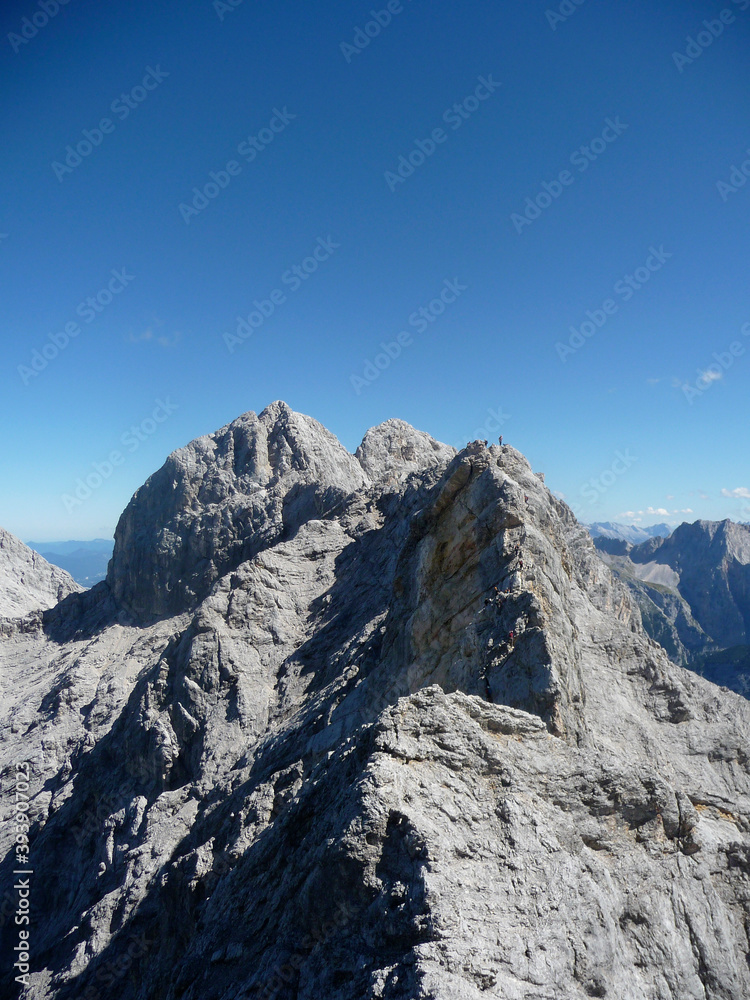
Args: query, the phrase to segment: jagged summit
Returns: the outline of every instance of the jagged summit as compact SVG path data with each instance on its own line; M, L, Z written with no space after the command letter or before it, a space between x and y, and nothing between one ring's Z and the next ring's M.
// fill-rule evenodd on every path
M67 572L51 564L9 532L0 527L0 617L17 618L34 611L48 609L71 594L83 590Z
M366 432L362 442L355 452L355 456L368 476L373 480L391 476L403 476L412 472L444 464L456 455L455 448L438 442L426 433L416 430L403 420L392 418Z
M119 521L115 534L115 549L107 579L115 598L137 616L152 618L188 610L205 597L217 579L260 551L293 534L310 519L325 518L349 495L379 479L398 481L409 473L446 464L457 452L400 420L391 419L367 432L354 457L321 423L276 400L258 415L249 411L216 432L197 439L170 455L162 468L137 491Z
M116 599L137 615L155 617L177 613L196 605L219 577L286 535L293 533L308 519L326 516L342 499L369 482L360 465L327 429L310 417L292 411L285 403L276 401L258 415L249 411L214 433L199 438L170 455L163 466L136 492L120 519L115 532L115 549L106 579Z
M275 403L181 449L138 491L121 519L111 579L85 601L70 599L70 639L40 630L2 640L8 724L0 732L0 771L28 760L35 930L27 998L65 1000L93 995L106 975L120 1000L463 1000L609 997L621 1000L745 1000L750 994L750 703L677 667L644 632L635 606L597 555L590 536L514 448L473 442L457 454L398 421L372 429L354 458L316 422ZM0 898L13 887L15 859L12 822L0 823ZM96 601L114 601L115 617L93 619Z

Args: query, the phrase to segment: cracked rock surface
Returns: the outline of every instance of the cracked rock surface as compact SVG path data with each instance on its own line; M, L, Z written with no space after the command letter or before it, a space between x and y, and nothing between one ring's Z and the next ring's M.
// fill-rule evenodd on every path
M126 1000L370 1000L486 1000L585 1000L747 1000L750 986L750 703L676 666L644 632L637 608L597 555L588 534L513 448L473 443L459 453L396 420L371 429L353 457L321 425L278 402L176 452L134 497L121 519L108 581L2 634L4 721L0 754L4 788L19 758L29 761L34 941L24 998L64 1000L115 995ZM13 898L12 824L5 796L0 899ZM12 923L2 918L4 954L14 943Z

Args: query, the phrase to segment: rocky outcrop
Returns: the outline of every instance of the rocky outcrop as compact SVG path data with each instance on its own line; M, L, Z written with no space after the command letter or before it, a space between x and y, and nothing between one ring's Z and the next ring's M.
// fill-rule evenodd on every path
M10 533L0 527L0 618L19 618L36 611L51 608L70 594L83 590L67 572L51 564Z
M275 402L258 415L250 411L213 434L202 437L170 455L162 468L137 491L120 519L115 534L115 549L106 579L116 599L139 619L150 619L177 613L196 606L219 578L266 547L292 534L308 519L328 516L343 499L368 481L359 464L325 428L312 418L292 412L283 402Z
M143 564L132 561L133 580L113 596L106 584L62 604L36 633L15 636L3 647L12 699L0 741L0 764L7 779L21 753L29 763L31 892L37 920L25 998L64 1000L110 994L129 1000L320 1000L444 1000L585 998L743 1000L750 994L750 703L676 666L643 631L639 613L566 505L552 495L517 450L475 443L435 464L433 447L397 453L389 472L390 428L358 452L366 472L345 451L334 474L327 459L341 448L308 419L281 408L247 419L247 440L289 440L293 433L319 443L319 479L306 478L297 452L266 481L272 520L246 536L247 558L226 557L221 534L209 534L212 569L189 543L177 547L186 579L177 614L136 621L133 608L153 617L155 593ZM211 495L227 513L250 496L246 469L263 467L260 459L228 461L227 429L177 454L184 505L158 506L156 483L140 499L144 537L160 538L160 510L176 526L203 525ZM296 474L314 497L325 498L332 474L339 501L301 508L284 531L283 511ZM0 899L13 900L12 823L1 823ZM154 567L175 589L181 578L157 562ZM14 944L12 924L4 925L3 947ZM402 441L423 441L417 432L399 429ZM216 477L222 490L201 493Z
M455 448L438 442L427 434L416 430L403 420L391 419L368 430L355 455L367 475L374 481L390 477L400 479L413 472L432 467L443 466L457 454Z

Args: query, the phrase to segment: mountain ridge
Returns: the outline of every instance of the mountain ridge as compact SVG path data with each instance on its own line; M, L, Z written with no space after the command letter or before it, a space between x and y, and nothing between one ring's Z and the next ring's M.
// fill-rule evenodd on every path
M476 442L452 455L406 425L375 427L363 452L370 474L312 419L277 407L191 443L139 490L124 514L110 580L45 612L38 629L5 640L8 725L0 735L2 767L8 769L22 746L30 765L31 854L37 926L26 997L72 1000L109 978L123 1000L201 1000L398 998L547 1000L550 996L739 1000L750 992L747 875L750 858L750 705L675 665L643 631L639 611L599 557L587 532L514 448ZM0 865L0 891L12 885L12 852ZM151 543L164 545L164 560L147 558ZM11 824L0 827L6 852Z

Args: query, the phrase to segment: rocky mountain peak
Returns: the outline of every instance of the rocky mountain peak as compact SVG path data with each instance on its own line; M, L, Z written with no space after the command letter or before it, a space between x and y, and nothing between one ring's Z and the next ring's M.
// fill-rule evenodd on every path
M414 428L403 420L392 418L367 431L355 455L367 475L374 481L387 477L402 477L412 472L444 464L456 454L456 449L438 442L429 435Z
M750 642L750 527L727 520L716 522L697 520L677 527L669 538L653 538L632 547L598 538L596 544L613 566L623 572L634 588L652 633L682 662L690 662L697 655L723 648L747 646ZM644 589L643 584L654 584L661 589Z
M120 519L115 534L115 548L107 579L116 600L138 617L154 618L188 609L204 598L218 578L269 545L294 533L307 519L325 517L341 500L370 481L358 462L325 427L312 418L295 412L282 402L273 402L258 415L250 411L214 433L199 438L168 456L164 466L137 491Z

